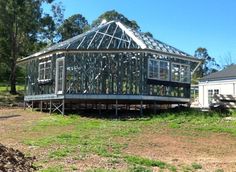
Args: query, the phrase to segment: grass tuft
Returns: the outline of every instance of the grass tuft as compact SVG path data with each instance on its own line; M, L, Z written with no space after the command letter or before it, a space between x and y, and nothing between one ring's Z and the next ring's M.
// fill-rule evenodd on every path
M56 166L52 167L49 167L45 169L40 170L40 172L64 172L64 170L62 166Z
M201 165L197 163L193 163L191 164L194 169L202 169L202 165Z
M135 166L131 168L127 171L130 172L151 172L153 171L149 168L141 166Z
M131 163L129 164L140 165L150 167L158 167L162 169L169 169L169 170L174 172L175 170L176 172L176 167L173 166L164 162L157 160L153 160L141 157L135 156L125 156L124 158L126 162Z

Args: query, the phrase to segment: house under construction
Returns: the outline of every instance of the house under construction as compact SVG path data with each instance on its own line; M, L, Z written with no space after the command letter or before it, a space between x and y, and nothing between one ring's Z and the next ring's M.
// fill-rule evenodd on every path
M131 105L139 105L142 111L143 107L155 107L161 104L186 104L190 102L190 87L191 75L196 69L200 63L199 60L173 47L142 33L130 28L118 21L111 21L94 28L84 33L45 49L28 57L21 59L19 63L25 63L27 68L26 89L24 100L30 106L47 109L51 112L56 110L64 114L66 109L77 108L87 105L91 108L100 108L117 109L123 105L127 108Z

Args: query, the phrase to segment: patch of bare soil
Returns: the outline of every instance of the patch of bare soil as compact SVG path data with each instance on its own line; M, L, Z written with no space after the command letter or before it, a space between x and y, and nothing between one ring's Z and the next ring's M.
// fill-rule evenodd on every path
M21 152L17 150L11 149L13 148L8 148L1 144L0 145L0 171L3 172L15 172L13 171L22 172L31 172L36 170L36 169L33 165L35 158L27 157Z
M28 110L24 110L20 108L14 108L8 109L10 108L6 108L4 109L0 109L0 137L1 143L9 147L12 147L19 150L24 152L27 148L28 147L23 144L22 143L22 138L23 140L27 134L28 136L27 126L33 125L35 123L41 119L46 116L46 114L40 113L32 113L32 112Z
M232 137L227 134L219 134L213 133L206 136L187 136L173 135L173 133L165 131L164 133L155 133L150 131L144 133L133 139L128 141L124 139L122 142L128 143L128 148L124 150L124 153L127 154L140 156L152 159L155 159L170 163L178 167L183 166L187 164L191 166L192 162L198 163L202 165L204 170L209 171L214 171L218 169L224 169L224 171L236 171L236 138Z
M111 170L114 169L121 171L125 171L126 168L127 170L128 165L122 160L121 159L117 159L101 157L97 155L89 155L89 156L85 158L81 161L77 161L77 164L76 164L80 172L86 169L95 168L102 168Z
M79 155L76 157L67 157L62 160L54 160L48 163L46 167L45 165L45 168L52 166L60 165L63 166L65 171L71 171L72 167L75 169L74 171L84 172L91 169L104 169L111 170L126 171L126 170L128 167L127 163L122 160L123 159L118 159L106 157L102 157L97 155L92 154L87 154L86 156L80 155Z

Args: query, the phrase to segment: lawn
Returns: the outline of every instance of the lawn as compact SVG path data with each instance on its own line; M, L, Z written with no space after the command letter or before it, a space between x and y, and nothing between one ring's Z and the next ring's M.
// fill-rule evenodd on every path
M147 117L114 119L106 118L90 118L83 115L73 115L63 116L55 114L51 116L45 113L33 112L29 110L25 111L19 109L14 110L4 110L0 111L0 116L20 115L19 116L0 120L0 139L3 144L19 149L31 156L36 156L37 160L35 165L39 167L39 171L45 172L76 171L98 172L119 171L135 172L168 171L225 171L231 171L236 169L236 121L232 120L226 120L222 114L192 110L176 112L165 112ZM231 112L231 116L236 116L235 112Z
M7 106L11 105L12 106L19 103L20 102L24 101L23 100L24 85L18 85L17 84L16 89L18 93L17 95L12 95L9 93L10 87L8 85L4 84L1 84L0 82L0 106Z

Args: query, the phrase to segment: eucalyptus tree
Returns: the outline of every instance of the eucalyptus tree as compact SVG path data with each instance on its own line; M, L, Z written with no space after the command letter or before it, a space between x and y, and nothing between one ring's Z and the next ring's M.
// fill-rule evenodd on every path
M88 30L89 29L89 25L88 22L85 17L80 14L77 14L73 15L64 21L60 27L58 29L58 33L59 33L61 37L60 41L63 41L70 38L80 34Z
M9 67L10 71L9 81L10 83L10 94L16 94L16 74L17 68L16 63L18 59L24 56L28 55L37 49L38 45L43 45L39 43L41 42L39 35L42 35L42 22L45 15L44 14L42 8L43 3L49 3L49 4L53 2L53 0L0 0L0 12L1 10L0 17L0 57L3 62Z
M118 20L125 24L126 25L136 30L139 30L140 28L136 21L134 20L130 20L122 14L114 10L110 10L112 11L107 11L101 15L95 20L93 21L92 26L92 27L97 26L101 24L103 20L106 20L108 22L114 20Z
M220 66L215 59L208 54L208 50L206 48L200 47L195 51L194 56L202 60L202 64L195 73L192 78L192 82L194 83L198 83L198 80L204 76L210 74L219 70Z

